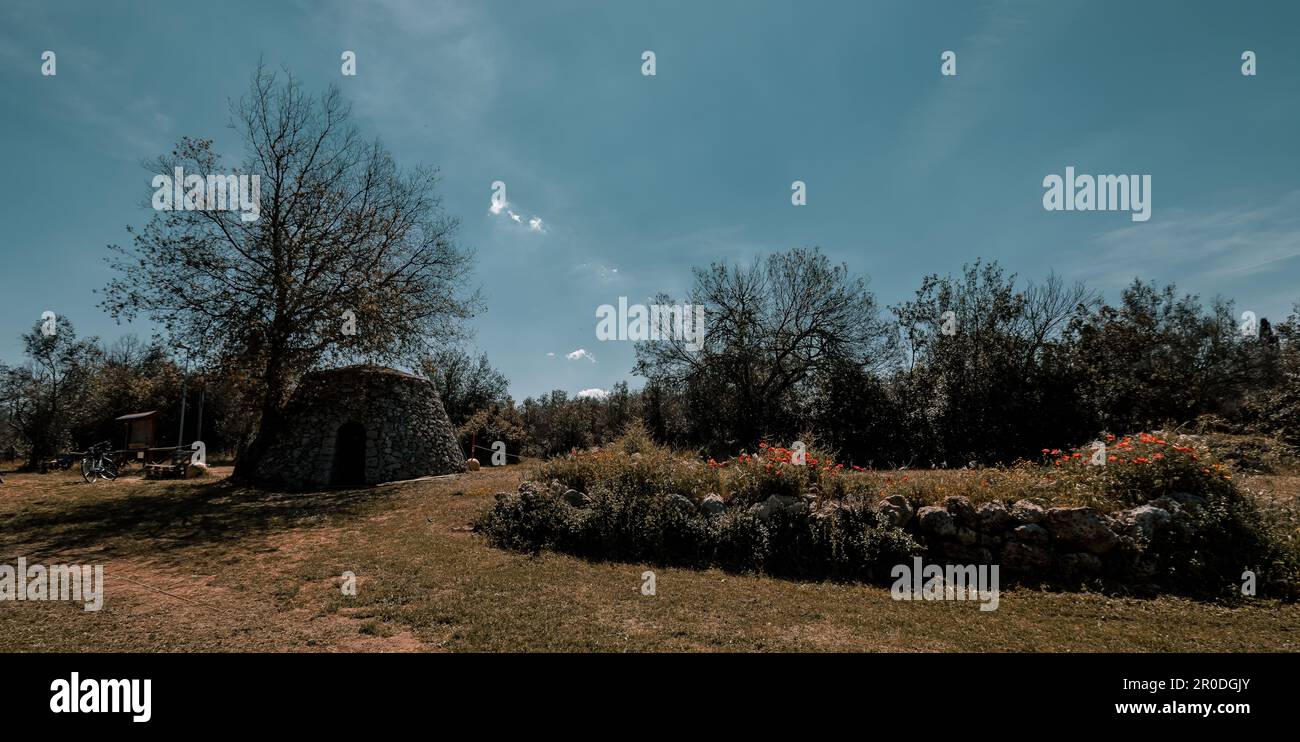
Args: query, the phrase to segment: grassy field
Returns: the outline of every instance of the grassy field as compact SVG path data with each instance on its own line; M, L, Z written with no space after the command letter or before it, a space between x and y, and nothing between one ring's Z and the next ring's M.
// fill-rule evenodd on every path
M359 490L298 494L270 493L233 486L221 467L207 480L149 483L133 477L88 486L70 474L6 474L0 489L0 562L104 564L107 596L101 612L84 612L78 603L0 602L0 651L796 651L1300 651L1300 606L1265 602L1229 607L1174 598L1145 600L1027 590L1004 590L998 611L980 612L977 603L893 601L887 588L785 580L629 564L592 563L551 553L533 557L492 549L468 527L497 491L515 488L525 470L509 468ZM1252 485L1282 499L1297 497L1294 478L1258 478ZM357 574L357 596L344 596L339 586L345 570ZM641 595L642 571L656 572L657 595Z

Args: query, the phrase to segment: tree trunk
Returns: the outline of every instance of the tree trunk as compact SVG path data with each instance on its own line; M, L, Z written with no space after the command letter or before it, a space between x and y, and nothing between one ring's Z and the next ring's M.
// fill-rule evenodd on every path
M231 479L247 482L255 481L257 469L269 446L279 435L283 426L282 406L284 401L286 383L282 372L275 361L273 352L273 358L268 361L268 367L264 374L266 381L262 406L257 432L253 439L237 458Z

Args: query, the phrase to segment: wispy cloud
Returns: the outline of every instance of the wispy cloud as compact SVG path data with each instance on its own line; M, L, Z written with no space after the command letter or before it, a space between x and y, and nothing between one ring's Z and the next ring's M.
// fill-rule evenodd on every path
M93 136L96 149L115 159L136 164L143 159L167 150L173 145L174 120L157 97L138 93L140 87L123 77L112 59L92 47L67 41L45 44L22 43L9 34L20 35L24 38L60 39L64 35L49 28L44 22L33 17L0 32L0 62L28 78L25 83L45 86L48 94L43 96L50 120L61 126L75 127L79 137ZM47 49L56 53L57 74L47 77L41 75L41 53Z
M1221 280L1246 278L1276 269L1282 263L1300 258L1300 190L1294 190L1268 204L1241 208L1198 212L1182 208L1167 208L1149 223L1129 225L1100 234L1095 240L1096 249L1088 253L1076 271L1109 284L1128 281L1135 275L1168 275L1172 273L1187 279Z
M471 151L444 153L438 161L449 170L492 170L507 174L511 185L522 182L550 188L537 174L526 153L516 152L509 137L492 135L501 125L493 109L506 104L502 99L514 52L498 13L472 0L360 0L320 11L313 6L310 11L329 34L345 33L358 53L358 76L341 84L344 91L356 105L356 110L377 121L395 143L408 135L436 128L438 141L476 143ZM513 202L502 199L491 203L487 212L501 224L526 234L543 235L551 230L546 218ZM435 95L413 95L410 91L436 91Z
M610 284L621 280L624 276L618 268L596 263L581 263L573 267L573 272L583 278L588 279L594 276L599 281L604 284Z
M363 0L322 8L311 5L311 12L323 25L344 29L358 51L357 85L344 85L345 92L364 110L385 120L427 127L432 119L442 126L474 126L494 103L500 87L502 54L498 53L503 43L496 28L476 4L454 0ZM411 90L437 91L436 96L410 95ZM392 51L419 47L420 53L415 56Z
M593 363L596 362L595 358L587 351L581 348L567 354L565 357L572 361L581 360L585 359Z
M901 149L916 156L900 159L904 176L914 182L922 180L952 156L961 152L965 141L971 132L986 124L1001 109L1009 78L1021 77L1020 65L1034 63L1032 45L1051 33L1051 26L1061 26L1072 15L1076 6L1065 3L1042 4L1023 0L998 0L985 6L984 22L977 30L963 38L953 40L948 48L957 54L957 76L945 77L940 76L940 48L934 48L932 63L935 89L908 120Z

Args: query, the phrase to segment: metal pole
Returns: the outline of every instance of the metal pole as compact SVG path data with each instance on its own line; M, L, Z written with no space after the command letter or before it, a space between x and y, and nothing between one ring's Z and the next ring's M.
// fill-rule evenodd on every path
M177 441L177 447L182 447L184 444L184 427L186 411L187 389L187 380L183 375L181 395L181 409Z
M197 413L197 422L195 439L201 441L203 438L202 427L204 403L205 403L206 388L206 384L205 382L201 388L200 401Z

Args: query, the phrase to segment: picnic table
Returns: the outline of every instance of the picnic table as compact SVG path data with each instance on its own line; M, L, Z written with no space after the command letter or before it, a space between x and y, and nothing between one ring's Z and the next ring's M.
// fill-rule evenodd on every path
M150 451L164 452L168 454L150 462L146 459L144 465L144 475L146 479L159 479L186 478L193 451L185 448L168 448L164 449L146 449Z

